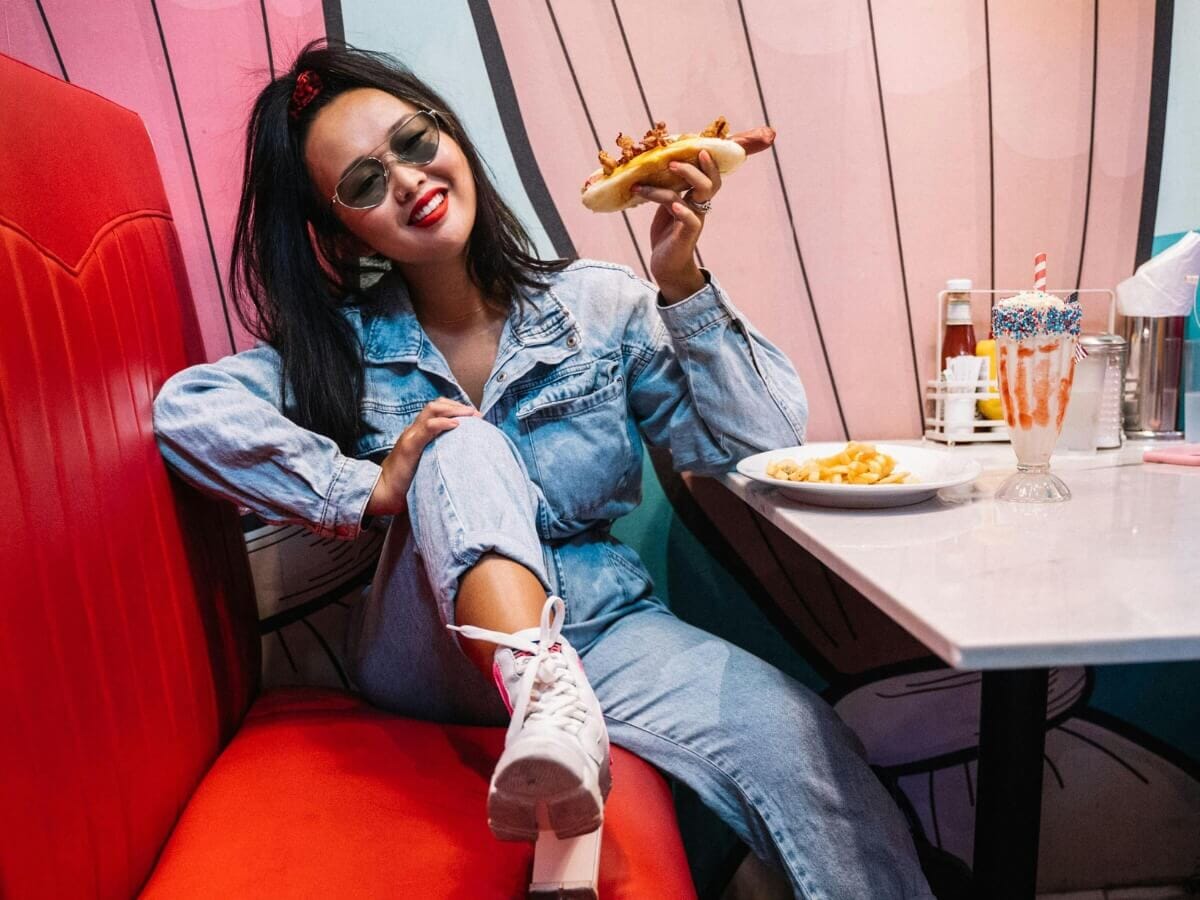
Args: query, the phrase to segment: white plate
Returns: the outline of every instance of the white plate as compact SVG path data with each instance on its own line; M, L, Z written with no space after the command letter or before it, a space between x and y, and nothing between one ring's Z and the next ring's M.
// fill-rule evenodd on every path
M897 444L875 443L876 449L896 459L898 469L909 471L917 479L917 483L880 485L853 485L795 482L766 476L766 468L769 462L790 458L800 463L812 458L832 456L846 447L845 442L831 442L789 447L764 452L743 459L736 465L739 473L756 481L773 486L803 502L819 506L845 508L882 508L915 504L934 496L941 489L971 482L982 472L980 463L944 451Z

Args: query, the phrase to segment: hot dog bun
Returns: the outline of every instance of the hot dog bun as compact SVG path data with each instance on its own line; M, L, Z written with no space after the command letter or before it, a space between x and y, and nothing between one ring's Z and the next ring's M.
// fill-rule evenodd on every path
M640 184L682 191L689 187L689 183L681 176L670 171L668 166L673 160L697 165L700 152L707 149L722 174L734 171L744 162L747 154L767 148L774 139L774 130L765 127L730 136L727 124L722 116L700 134L666 135L664 123L657 123L639 145L620 134L617 141L623 152L619 163L605 153L599 154L603 166L589 176L582 189L582 203L594 212L615 212L645 202L645 198L632 193L633 186Z
M582 201L586 207L596 212L614 212L645 202L645 198L631 192L634 185L641 184L681 191L690 186L685 179L669 170L669 163L675 161L697 164L701 150L707 150L723 174L734 171L745 161L746 154L740 145L730 140L693 136L679 138L669 145L648 151L619 167L605 178L602 168L590 177L583 192Z

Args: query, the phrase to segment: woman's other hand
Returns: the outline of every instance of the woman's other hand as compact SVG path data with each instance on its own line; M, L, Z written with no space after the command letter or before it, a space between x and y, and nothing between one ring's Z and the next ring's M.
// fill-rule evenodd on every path
M652 251L650 266L651 273L667 303L674 303L689 296L702 288L706 282L695 260L696 245L703 227L703 214L697 212L678 191L639 185L636 189L639 195L660 205L652 223L650 236ZM670 169L692 185L686 196L692 203L701 204L711 199L721 188L721 175L718 167L707 151L700 151L698 166L681 162L671 162Z
M439 434L457 427L457 417L478 416L479 412L474 407L440 396L426 405L413 422L398 438L391 451L382 463L382 472L364 510L367 515L393 515L405 510L407 492L414 476L421 455L427 444Z

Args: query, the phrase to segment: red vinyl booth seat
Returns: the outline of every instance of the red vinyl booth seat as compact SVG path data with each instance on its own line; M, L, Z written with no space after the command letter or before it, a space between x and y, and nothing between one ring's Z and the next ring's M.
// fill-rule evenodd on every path
M166 377L203 356L177 239L147 133L135 113L0 55L0 507L5 517L0 550L0 898L151 897L519 897L528 881L532 846L494 842L484 823L488 774L502 746L503 731L412 721L383 712L346 693L300 688L258 695L259 638L245 549L232 507L209 500L167 476L151 431L151 401ZM626 752L614 750L614 786L604 831L600 891L603 898L694 897L666 783L654 769Z

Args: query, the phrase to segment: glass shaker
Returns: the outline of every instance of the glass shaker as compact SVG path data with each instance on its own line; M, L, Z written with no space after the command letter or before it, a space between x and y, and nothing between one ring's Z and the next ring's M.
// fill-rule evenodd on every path
M1097 421L1096 444L1097 449L1115 449L1121 447L1123 442L1122 419L1122 399L1125 371L1128 354L1128 342L1121 336L1110 333L1081 335L1080 344L1088 353L1088 357L1077 364L1081 366L1103 366L1103 373L1100 378L1101 388Z

